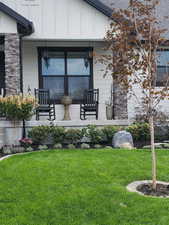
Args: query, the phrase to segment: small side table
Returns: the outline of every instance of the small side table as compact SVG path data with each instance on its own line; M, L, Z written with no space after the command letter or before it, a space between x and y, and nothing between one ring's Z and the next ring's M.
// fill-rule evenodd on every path
M64 116L63 120L71 120L70 116L69 107L72 103L72 98L69 96L63 96L61 100L61 102L64 106Z

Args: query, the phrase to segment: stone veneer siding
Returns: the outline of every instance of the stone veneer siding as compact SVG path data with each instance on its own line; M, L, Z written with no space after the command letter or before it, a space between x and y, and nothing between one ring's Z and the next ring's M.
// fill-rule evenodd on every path
M114 119L120 120L123 119L128 119L128 108L127 103L128 105L127 95L127 91L124 90L118 82L114 78L113 83L113 107Z
M18 34L5 34L5 87L6 95L14 95L20 93L20 39Z

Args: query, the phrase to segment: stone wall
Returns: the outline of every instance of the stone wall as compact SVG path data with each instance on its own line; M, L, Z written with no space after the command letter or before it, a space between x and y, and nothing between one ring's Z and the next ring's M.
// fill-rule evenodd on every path
M115 120L122 119L128 119L128 106L127 91L124 90L115 78L113 81L113 110L114 118Z
M18 34L5 34L5 73L6 73L5 77L6 95L14 95L20 93L20 39Z

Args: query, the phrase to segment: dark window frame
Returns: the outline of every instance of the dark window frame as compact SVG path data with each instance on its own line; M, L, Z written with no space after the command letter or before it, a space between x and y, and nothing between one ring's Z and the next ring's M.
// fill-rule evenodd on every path
M5 53L3 49L0 54L1 54L0 59L1 57L1 67L0 72L1 72L0 76L1 82L0 89L2 88L3 88L4 92L4 97L6 92L5 78L6 80L5 71ZM3 45L4 47L5 43L5 38L2 34L2 36L0 36L0 45ZM1 90L0 90L0 94L1 94Z
M156 87L164 87L163 82L164 81L156 81ZM169 49L167 48L160 48L158 49L157 50L157 54L158 52L169 51ZM159 67L160 68L166 67L167 66L160 65L159 66L157 62L157 72ZM169 69L169 64L168 67ZM158 74L157 73L157 75L158 75Z
M67 72L67 52L93 52L93 48L91 47L38 47L38 61L39 79L39 88L43 88L43 77L63 77L64 79L64 94L67 95L68 95L69 86L68 83L68 78L71 77L89 77L89 89L93 89L93 57L90 58L90 74L88 75L68 75ZM62 51L64 52L65 62L65 74L63 75L42 75L42 59L41 61L42 55L45 50L54 51ZM74 98L72 104L78 104L82 103L82 99L76 100ZM61 100L53 100L52 102L56 104L61 104Z

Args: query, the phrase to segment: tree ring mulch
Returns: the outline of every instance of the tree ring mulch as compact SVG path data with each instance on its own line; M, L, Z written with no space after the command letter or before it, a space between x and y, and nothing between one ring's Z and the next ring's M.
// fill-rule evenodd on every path
M131 192L134 192L144 196L157 197L165 198L169 198L169 183L167 182L157 181L157 188L155 192L152 188L152 181L150 180L145 180L143 181L136 181L132 183L131 183L127 186L127 190Z

